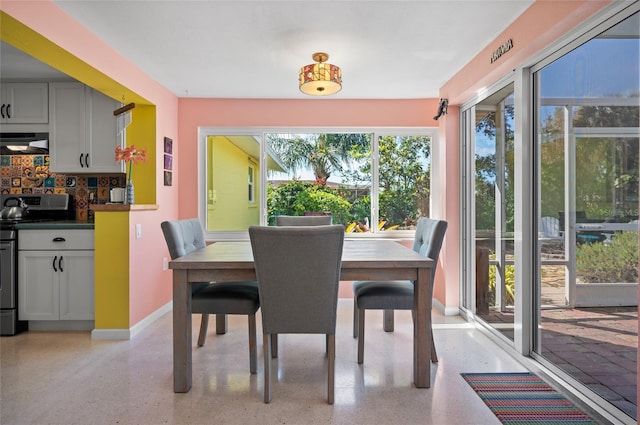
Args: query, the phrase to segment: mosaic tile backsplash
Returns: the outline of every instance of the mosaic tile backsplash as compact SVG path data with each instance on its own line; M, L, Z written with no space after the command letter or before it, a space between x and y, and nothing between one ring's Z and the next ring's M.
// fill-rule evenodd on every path
M77 221L93 221L93 212L89 208L91 203L98 204L108 203L111 188L125 188L126 179L124 174L118 175L108 175L102 174L94 176L89 174L77 175L69 175L49 172L49 155L1 155L0 160L0 194L38 194L67 193L73 196Z

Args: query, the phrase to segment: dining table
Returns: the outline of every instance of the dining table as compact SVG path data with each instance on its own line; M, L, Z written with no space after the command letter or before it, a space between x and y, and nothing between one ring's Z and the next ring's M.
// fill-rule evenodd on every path
M388 239L361 238L344 240L340 281L369 280L414 280L413 372L415 386L419 388L430 388L430 375L432 286L431 271L435 264L433 260L414 251L401 243ZM169 261L169 267L173 273L173 359L174 393L187 393L192 385L192 339L191 284L199 282L216 282L225 281L256 280L256 276L251 243L247 241L223 241L212 243L203 248Z

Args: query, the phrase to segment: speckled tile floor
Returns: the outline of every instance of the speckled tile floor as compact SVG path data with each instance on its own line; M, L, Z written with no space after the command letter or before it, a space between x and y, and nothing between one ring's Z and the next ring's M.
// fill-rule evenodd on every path
M229 333L221 336L215 335L215 327L211 323L205 347L193 349L193 387L188 394L175 394L172 390L172 330L171 313L166 314L130 341L91 341L89 333L30 332L11 337L0 338L0 422L4 425L33 424L315 424L394 424L491 425L500 423L461 377L460 372L509 372L526 370L518 362L497 347L478 330L468 325L459 317L443 317L434 311L435 338L440 361L432 366L432 384L430 389L416 389L412 383L412 328L410 312L397 311L395 333L383 333L381 312L367 311L367 335L364 366L356 363L357 341L352 338L352 299L340 299L336 343L336 388L334 406L326 403L326 362L324 354L324 337L320 335L281 335L279 342L279 357L273 365L277 377L273 384L271 405L262 402L262 344L261 325L258 321L258 374L249 374L247 323L245 316L229 317ZM194 345L200 318L194 317Z

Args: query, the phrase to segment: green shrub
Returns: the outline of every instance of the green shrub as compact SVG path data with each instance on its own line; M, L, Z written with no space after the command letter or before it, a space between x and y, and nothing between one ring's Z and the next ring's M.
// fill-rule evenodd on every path
M638 234L634 232L618 232L612 238L611 242L607 244L601 242L579 245L576 254L577 275L585 283L615 283L638 282Z
M505 292L504 297L504 305L513 305L515 300L515 265L506 265L504 268ZM489 291L493 293L495 300L496 282L496 265L489 265ZM495 254L490 254L490 260L495 260ZM495 301L491 304L495 305Z
M273 225L273 217L280 215L287 215L302 216L306 212L323 212L327 211L331 212L333 223L347 225L350 221L350 216L351 204L340 196L335 189L315 183L302 182L297 180L293 180L288 182L275 185L269 185L267 192L267 202L269 223Z

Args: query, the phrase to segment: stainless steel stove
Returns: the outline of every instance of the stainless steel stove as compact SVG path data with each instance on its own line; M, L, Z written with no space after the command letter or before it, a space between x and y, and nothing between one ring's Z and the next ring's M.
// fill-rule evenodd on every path
M21 197L28 206L28 213L25 217L20 219L0 220L0 335L4 336L16 334L26 330L28 326L27 321L18 321L18 276L17 272L18 244L18 234L20 230L16 228L17 224L50 221L71 220L75 219L75 211L72 197L67 194L54 194L26 195L0 195L0 205L4 205L5 200L10 197Z

